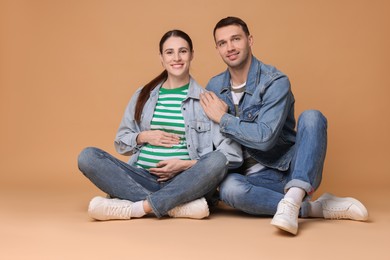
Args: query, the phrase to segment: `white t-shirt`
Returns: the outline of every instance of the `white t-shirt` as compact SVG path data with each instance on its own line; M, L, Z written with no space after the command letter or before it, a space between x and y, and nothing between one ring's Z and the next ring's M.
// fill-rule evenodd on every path
M234 104L236 107L236 109L238 109L238 105L240 101L244 94L245 90L246 82L243 82L245 83L235 86L231 83L231 89L232 97ZM257 163L244 170L246 175L257 172L264 168L264 165L260 164L261 163ZM244 147L243 149L244 155L244 159L250 158L250 156L246 149Z

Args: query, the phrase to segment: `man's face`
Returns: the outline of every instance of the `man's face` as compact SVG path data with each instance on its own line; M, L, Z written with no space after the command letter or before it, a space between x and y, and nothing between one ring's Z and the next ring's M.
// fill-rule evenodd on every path
M235 68L239 69L249 62L252 54L251 47L253 43L253 39L251 35L248 37L239 25L230 25L225 27L220 28L215 31L215 36L216 48L224 62L231 68Z

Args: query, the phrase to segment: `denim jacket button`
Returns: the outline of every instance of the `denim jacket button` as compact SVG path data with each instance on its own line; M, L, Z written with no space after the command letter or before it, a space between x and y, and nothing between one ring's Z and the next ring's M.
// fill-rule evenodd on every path
M251 118L252 116L252 114L250 112L248 115L248 118Z

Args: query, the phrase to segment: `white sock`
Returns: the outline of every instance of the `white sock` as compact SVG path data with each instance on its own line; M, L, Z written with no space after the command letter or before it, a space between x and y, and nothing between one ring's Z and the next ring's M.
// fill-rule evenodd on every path
M132 204L131 214L131 218L140 218L146 215L146 214L143 207L143 201L138 201Z
M318 218L322 218L324 217L323 212L322 204L319 202L313 201L315 202L309 202L308 213L308 217Z
M289 189L285 195L284 198L289 198L293 200L295 204L299 205L299 207L302 203L302 201L306 194L305 190L302 189L297 187L293 187Z

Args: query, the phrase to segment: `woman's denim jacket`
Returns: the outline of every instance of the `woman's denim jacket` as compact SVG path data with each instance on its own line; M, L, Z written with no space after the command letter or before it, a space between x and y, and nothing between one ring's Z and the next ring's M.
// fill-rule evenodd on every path
M228 70L212 78L207 85L206 89L213 92L227 104L229 108L228 113L223 116L220 123L220 128L222 133L245 146L250 155L257 161L266 166L284 171L288 169L294 152L294 145L296 137L294 111L294 97L291 91L288 77L274 67L264 64L253 56L246 83L246 89L243 97L238 106L238 117L236 117L236 110L232 100L230 86L230 74Z
M241 166L243 160L241 146L237 143L226 137L220 132L219 125L211 121L204 112L200 104L200 94L205 91L195 80L191 77L187 97L182 103L181 109L184 119L186 129L185 134L189 155L192 160L197 160L202 156L214 150L218 150L224 154L229 162L229 168L236 168ZM151 129L151 122L158 98L159 90L162 84L159 84L150 94L149 98L145 104L141 116L141 121L139 125L134 118L135 106L141 89L138 89L131 99L126 109L117 133L114 144L118 153L126 155L132 155L129 161L131 165L137 161L140 149L143 146L136 143L136 139L139 133Z

